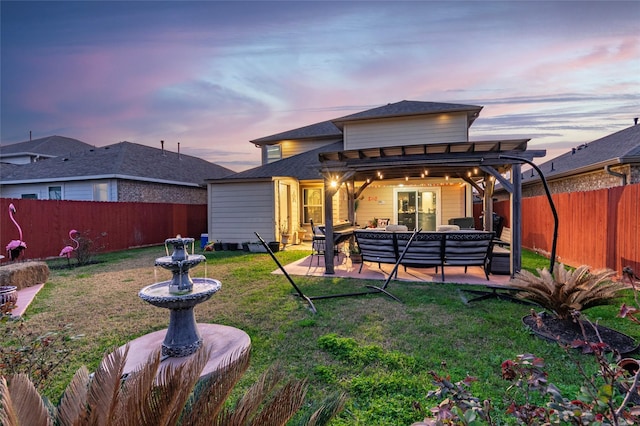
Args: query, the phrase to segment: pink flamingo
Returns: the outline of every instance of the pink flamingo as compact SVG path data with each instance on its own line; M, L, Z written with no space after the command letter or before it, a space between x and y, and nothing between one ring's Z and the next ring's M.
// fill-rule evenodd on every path
M78 240L74 238L74 235L78 234L78 230L73 229L69 231L69 238L75 243L75 247L68 245L64 247L61 251L59 255L61 257L66 256L68 260L68 261L70 265L70 260L71 254L79 248L79 244Z
M9 206L9 214L11 219L15 225L18 229L19 233L19 240L12 240L6 247L7 254L10 260L14 260L19 257L22 251L27 248L26 242L22 241L23 236L21 228L17 222L14 217L14 213L16 213L16 209L12 202Z

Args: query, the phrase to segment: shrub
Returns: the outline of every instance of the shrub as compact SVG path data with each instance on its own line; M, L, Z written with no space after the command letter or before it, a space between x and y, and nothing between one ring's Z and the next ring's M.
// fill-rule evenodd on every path
M505 400L507 404L506 414L514 417L521 424L631 425L640 421L640 406L636 405L640 372L630 376L622 366L612 363L606 356L603 345L593 344L592 350L600 367L598 373L590 377L583 373L585 381L578 394L571 398L564 397L556 386L547 382L544 360L531 354L518 355L515 359L504 361L501 366L502 378L512 384L505 390ZM444 378L432 373L437 390L429 392L428 397L436 397L442 400L438 405L430 410L434 416L411 426L418 426L495 424L491 417L491 401L481 401L468 390L469 384L477 379L470 377L452 384L449 377ZM577 368L583 372L581 365L576 361Z
M610 280L616 273L611 270L603 270L590 272L588 266L581 266L572 271L565 268L564 264L556 264L552 275L548 269L537 269L538 276L525 270L519 271L511 281L510 286L520 290L517 297L534 302L554 313L559 319L571 319L573 311L582 311L591 307L608 304L621 296L621 291L627 288L625 283Z
M29 377L32 383L37 389L42 390L54 371L66 362L71 354L70 342L82 336L71 334L71 325L60 324L55 331L50 331L40 334L31 330L23 319L7 320L4 325L3 340L12 344L0 346L0 375L5 376L23 374Z
M211 374L200 380L200 375L209 358L209 349L203 348L180 366L168 366L160 370L160 350L156 351L140 369L133 372L123 380L122 375L128 351L127 346L106 356L97 371L91 376L84 366L74 376L57 408L49 407L41 398L26 374L11 375L8 379L0 378L0 424L7 425L30 424L63 424L86 425L100 424L125 425L241 425L248 424L282 426L301 408L306 392L306 383L302 380L286 380L281 370L276 366L269 369L238 401L234 408L225 402L236 384L249 365L249 350L244 351ZM306 425L324 425L343 408L345 397L341 395L330 400L306 419Z

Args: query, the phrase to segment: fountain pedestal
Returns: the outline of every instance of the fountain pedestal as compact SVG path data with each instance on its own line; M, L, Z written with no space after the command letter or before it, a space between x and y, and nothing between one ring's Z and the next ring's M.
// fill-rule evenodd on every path
M156 259L155 265L172 271L172 280L152 284L140 290L139 297L150 304L170 310L169 328L145 335L128 343L130 348L125 367L125 373L131 372L147 361L150 355L160 347L162 356L162 365L180 365L203 346L209 348L210 358L202 374L208 374L220 366L222 362L229 362L235 353L236 356L251 346L249 336L241 330L231 327L213 324L198 324L195 319L194 307L212 297L222 287L219 281L207 278L191 278L188 270L205 260L205 256L189 254L185 247L193 243L194 239L177 237L165 240L165 245L172 245L174 249L172 255Z

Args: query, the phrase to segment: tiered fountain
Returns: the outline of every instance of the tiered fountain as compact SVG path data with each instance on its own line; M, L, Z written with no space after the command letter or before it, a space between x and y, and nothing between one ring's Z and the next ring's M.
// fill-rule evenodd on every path
M145 287L139 293L139 297L152 305L170 310L169 325L167 329L145 335L129 343L130 348L125 368L125 373L132 371L138 366L146 361L151 353L161 347L162 363L175 364L181 363L203 346L209 347L211 354L210 359L202 374L207 374L215 370L224 361L228 361L233 353L238 354L250 346L250 340L247 334L237 328L214 324L200 324L196 323L194 310L195 306L211 298L221 287L221 282L210 278L190 278L189 270L206 260L205 256L193 254L193 238L178 237L165 240L165 247L173 246L173 254L157 258L154 264L172 272L172 280L155 283ZM192 254L188 253L188 246L192 246Z

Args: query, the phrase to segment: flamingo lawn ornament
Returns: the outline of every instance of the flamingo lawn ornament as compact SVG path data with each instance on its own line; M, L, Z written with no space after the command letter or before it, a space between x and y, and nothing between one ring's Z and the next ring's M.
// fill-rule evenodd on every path
M61 257L66 256L69 264L70 266L70 260L71 254L79 248L79 242L78 240L74 238L74 235L78 234L78 230L73 229L69 231L69 238L75 243L75 247L73 246L68 245L64 247L61 251L59 255Z
M21 228L17 222L14 217L16 210L15 206L11 203L9 206L9 214L11 219L17 228L19 232L19 240L12 240L6 247L7 254L10 260L14 260L18 258L23 250L27 248L26 242L22 241L23 236Z

